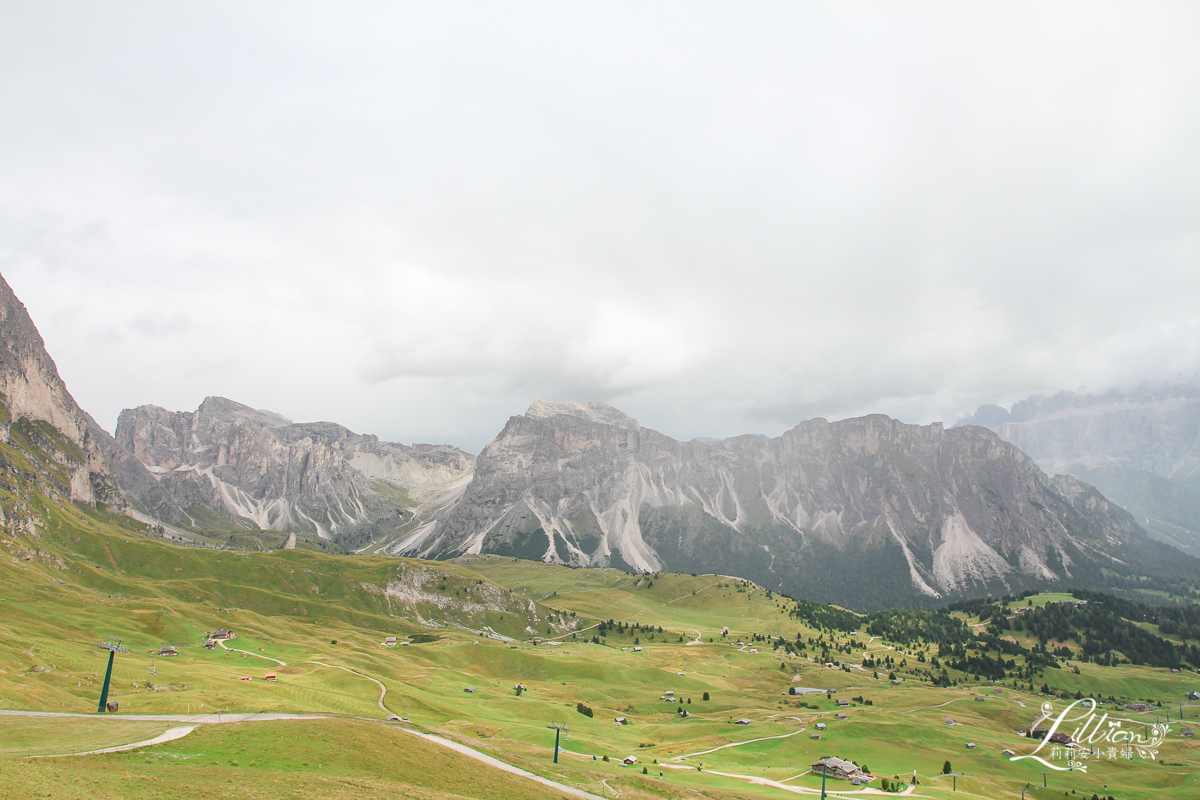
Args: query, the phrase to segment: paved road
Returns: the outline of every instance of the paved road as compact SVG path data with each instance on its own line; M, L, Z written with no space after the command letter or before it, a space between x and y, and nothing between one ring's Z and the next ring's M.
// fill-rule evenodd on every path
M26 758L50 758L79 756L110 753L121 752L136 749L141 747L155 745L175 740L187 735L194 731L198 726L193 725L171 728L154 738L126 745L86 751L56 754L27 756Z
M164 714L129 714L125 713L113 714L25 711L13 710L0 710L0 715L15 716L59 717L83 717L93 719L114 719L177 722L201 724L213 724L237 722L284 720L325 719L330 715L314 714L300 714L267 712L253 713L185 714L168 715Z

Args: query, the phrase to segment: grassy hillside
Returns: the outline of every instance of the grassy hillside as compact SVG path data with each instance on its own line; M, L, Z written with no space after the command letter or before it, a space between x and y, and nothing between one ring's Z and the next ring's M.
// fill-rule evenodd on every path
M94 712L107 654L96 645L115 636L131 651L116 657L112 698L122 704L118 718L31 720L0 715L0 775L19 795L26 787L51 786L54 797L399 796L439 798L541 796L511 777L469 786L460 779L480 768L379 721L391 714L408 720L402 727L439 733L519 766L608 797L784 797L779 786L818 788L807 766L824 754L853 759L879 776L919 778L924 797L951 797L951 778L938 777L947 759L959 774L959 796L1017 796L1025 783L1041 785L1040 765L1010 761L1000 751L1030 752L1032 744L1016 732L1033 722L1040 704L1080 693L1109 699L1108 710L1139 730L1200 683L1186 662L1179 673L1111 658L1104 663L1053 657L1055 649L1081 650L1083 642L1043 638L1048 628L991 630L996 618L980 604L948 614L929 611L866 615L791 600L739 579L713 575L633 575L613 570L578 570L488 555L443 562L339 556L313 551L238 552L171 545L121 515L80 507L33 489L10 469L7 520L23 519L0 536L0 708ZM1052 773L1042 798L1073 789L1084 796L1191 797L1200 774L1197 745L1182 736L1173 710L1172 727L1154 759L1093 757L1088 771ZM126 714L210 712L321 711L337 719L204 727L182 740L127 754L27 761L18 756L135 741L162 731L163 724L129 720ZM1187 619L1170 635L1158 622L1136 621L1147 633L1190 647ZM994 683L971 669L971 657L1013 662ZM202 648L203 634L219 627L237 631L227 650ZM555 721L571 729L558 766L550 761ZM1028 609L1057 609L1050 596L1021 599ZM1151 712L1117 711L1121 701L1154 702ZM174 658L151 657L166 642L180 651ZM617 765L628 754L640 758L635 769ZM383 648L390 634L411 644ZM388 688L383 709L374 678ZM1190 722L1200 708L1182 710Z

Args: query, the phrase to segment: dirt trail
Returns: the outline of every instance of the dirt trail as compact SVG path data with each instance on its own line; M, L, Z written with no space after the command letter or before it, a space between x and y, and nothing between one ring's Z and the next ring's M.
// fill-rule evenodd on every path
M265 655L234 648L230 648L225 645L223 640L217 640L217 642L222 649L231 652L236 652L272 661L280 666L287 666L285 662Z
M397 726L397 729L436 743L479 761L509 773L524 777L583 800L608 800L602 797L568 785L542 777L492 757L469 747L433 734L422 733L408 728Z
M377 704L384 712L390 716L397 716L383 703L387 693L387 687L380 681L370 676L344 666L328 664L323 662L315 661L307 661L303 663L314 664L332 668L340 669L357 675L373 682L380 688L380 695Z

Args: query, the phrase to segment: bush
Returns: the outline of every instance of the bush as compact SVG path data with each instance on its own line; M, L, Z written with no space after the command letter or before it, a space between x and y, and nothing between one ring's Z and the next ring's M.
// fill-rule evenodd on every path
M581 702L579 702L576 707L576 711L581 714L590 718L594 718L594 711L589 707L585 705Z
M702 696L702 700L704 701L708 701L710 700L710 696L709 692L705 691Z
M950 774L953 770L950 762L947 759L944 763L942 770L943 774Z

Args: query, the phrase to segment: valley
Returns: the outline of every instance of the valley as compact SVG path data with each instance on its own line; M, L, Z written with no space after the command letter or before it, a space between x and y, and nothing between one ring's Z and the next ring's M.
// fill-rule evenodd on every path
M952 639L966 630L970 649L995 621L981 609L866 616L792 599L728 576L582 570L485 554L444 562L331 555L313 551L236 552L170 545L116 515L48 502L41 509L47 522L35 536L4 539L0 571L0 706L13 710L94 713L107 654L96 646L114 636L130 651L116 656L111 694L121 711L102 717L0 717L0 769L11 786L71 785L84 771L127 775L119 784L97 780L95 796L153 797L168 787L175 796L232 796L245 789L259 796L339 796L338 781L397 791L422 775L424 797L468 796L444 782L464 767L448 765L440 775L402 768L417 746L392 727L435 734L536 774L605 797L779 797L820 791L808 765L826 754L854 760L877 776L921 781L910 793L930 798L955 795L940 768L951 760L963 796L998 797L1041 781L1030 762L1010 762L1000 751L1033 749L1016 731L1031 724L1041 703L1079 692L1105 699L1105 709L1138 730L1181 704L1155 759L1093 757L1088 772L1051 772L1045 798L1063 789L1125 797L1191 797L1197 750L1180 728L1200 715L1182 696L1198 687L1194 661L1181 670L1130 664L1107 666L1071 659L1078 671L1031 658L1040 642L1026 631L1002 631L1020 649L1009 672L995 682L955 668ZM326 719L203 725L184 738L136 751L67 759L20 758L143 740L217 709L223 714L307 713ZM222 627L238 633L222 647L204 649L205 634ZM570 729L557 765L553 763L554 722ZM528 796L509 774L495 796ZM1027 606L1054 608L1061 595L1030 595ZM191 795L187 787L201 774L213 793ZM1125 702L1150 702L1154 711L1139 714L1122 708ZM1080 651L1080 642L1051 640L1047 646ZM177 657L152 656L167 642L177 647ZM135 717L158 714L180 716L154 724ZM343 739L374 749L357 757ZM618 765L632 754L636 768Z

